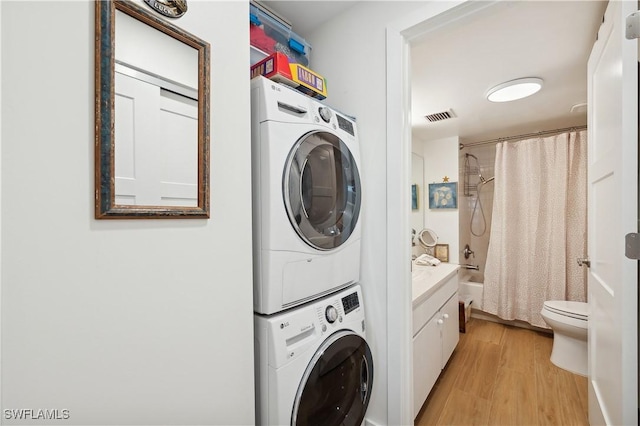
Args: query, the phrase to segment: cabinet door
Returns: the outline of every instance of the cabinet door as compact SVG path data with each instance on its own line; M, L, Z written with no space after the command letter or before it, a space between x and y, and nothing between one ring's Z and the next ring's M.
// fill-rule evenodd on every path
M458 293L456 292L447 302L442 308L440 312L437 316L441 316L443 320L442 326L442 362L441 366L443 369L458 343L459 339L458 303Z
M418 413L441 372L442 364L442 352L440 332L441 326L437 323L441 316L437 313L416 335L413 340L413 377L414 399L414 418Z

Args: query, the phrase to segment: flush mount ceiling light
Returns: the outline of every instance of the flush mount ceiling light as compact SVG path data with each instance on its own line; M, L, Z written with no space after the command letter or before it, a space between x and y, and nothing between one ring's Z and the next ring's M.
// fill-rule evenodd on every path
M522 78L502 83L492 88L488 91L486 96L489 101L494 102L506 102L524 98L534 94L542 88L543 80L539 78L530 77L532 78Z

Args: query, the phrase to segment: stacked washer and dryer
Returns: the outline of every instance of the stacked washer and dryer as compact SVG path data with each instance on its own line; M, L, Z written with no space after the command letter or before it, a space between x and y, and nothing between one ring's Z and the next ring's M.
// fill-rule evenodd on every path
M359 284L361 227L360 221L361 191L359 171L359 144L354 120L295 90L262 77L251 80L252 122L253 251L256 371L256 422L260 425L360 425L363 421L373 385L373 362L366 338L362 290Z

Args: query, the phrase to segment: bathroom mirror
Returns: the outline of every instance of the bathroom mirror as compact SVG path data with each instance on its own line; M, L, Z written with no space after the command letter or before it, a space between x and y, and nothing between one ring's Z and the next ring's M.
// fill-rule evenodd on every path
M95 215L96 219L137 218L209 218L209 73L210 51L209 44L131 1L95 1L95 107L96 111L95 142Z
M438 239L437 234L432 230L426 228L419 232L418 237L419 243L425 248L435 247L437 243Z

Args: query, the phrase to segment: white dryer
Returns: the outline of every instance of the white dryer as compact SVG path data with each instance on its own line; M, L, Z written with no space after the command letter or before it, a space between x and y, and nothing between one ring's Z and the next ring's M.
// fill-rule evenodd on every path
M359 144L355 122L344 115L301 93L262 77L256 77L251 82L252 112L252 166L254 250L254 312L272 314L306 302L359 282L360 272L360 248L361 232L360 215L361 197Z
M365 319L360 286L356 285L314 302L271 316L255 314L256 406L256 424L261 425L285 425L300 426L333 425L358 426L362 424L369 401L373 384L373 362L370 349L365 339Z

